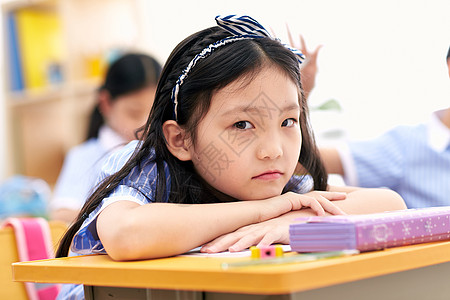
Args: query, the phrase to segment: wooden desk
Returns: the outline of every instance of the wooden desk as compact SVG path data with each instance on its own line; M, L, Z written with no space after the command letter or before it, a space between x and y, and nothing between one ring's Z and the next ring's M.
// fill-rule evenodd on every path
M13 263L13 280L49 283L76 283L85 285L86 298L100 298L113 295L117 299L154 299L157 294L163 299L180 299L242 299L378 299L445 299L450 299L450 241L433 243L394 248L351 256L299 263L232 268L225 270L221 268L221 263L240 261L250 258L176 257L134 262L114 262L106 255L94 255L26 262ZM180 290L185 292L176 292L172 290Z

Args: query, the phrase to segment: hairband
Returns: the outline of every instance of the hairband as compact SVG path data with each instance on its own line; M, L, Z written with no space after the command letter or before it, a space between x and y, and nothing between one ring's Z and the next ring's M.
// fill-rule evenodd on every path
M174 105L174 113L175 121L178 121L177 113L178 103L178 93L181 86L189 73L199 60L207 57L216 49L229 43L247 39L263 38L267 37L274 39L264 27L251 17L234 15L222 16L219 15L215 18L218 26L226 30L232 34L232 36L227 37L209 45L193 58L178 78L175 85L172 90L171 99ZM293 48L285 44L281 44L296 55L300 64L304 61L305 57L300 50Z

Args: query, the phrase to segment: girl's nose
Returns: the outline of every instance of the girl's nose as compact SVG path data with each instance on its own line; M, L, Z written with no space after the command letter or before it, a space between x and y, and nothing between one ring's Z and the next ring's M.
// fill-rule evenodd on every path
M283 155L283 151L281 143L278 139L271 137L272 138L267 137L263 137L258 147L257 152L257 158L262 160L271 159L276 159L282 156Z

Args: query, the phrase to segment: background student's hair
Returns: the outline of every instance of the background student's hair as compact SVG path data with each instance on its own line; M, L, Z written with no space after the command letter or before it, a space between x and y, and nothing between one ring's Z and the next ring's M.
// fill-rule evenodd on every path
M169 153L163 131L163 122L174 119L174 106L171 100L172 90L178 78L189 62L207 46L230 35L230 33L218 27L212 27L196 33L183 40L172 52L163 69L157 89L153 106L140 143L131 157L121 170L103 181L89 198L77 218L64 237L57 252L57 257L66 256L73 237L85 219L134 167L145 163L141 160L153 150L158 174L158 185L155 195L155 202L165 202L168 198L166 191L166 177L164 164L167 163L171 178L170 202L179 203L200 203L234 201L230 197L212 189L196 173L191 162L180 161ZM273 64L281 68L298 86L301 92L299 63L296 56L277 41L267 38L257 38L237 41L216 49L210 56L199 61L181 87L178 96L178 124L183 127L195 143L195 130L199 122L208 110L214 91L222 88L242 76L249 82L266 64ZM319 156L309 123L306 99L301 94L299 98L300 110L300 124L302 136L301 154L299 160L302 165L313 178L315 190L327 190L327 175ZM286 187L286 192L293 187Z
M148 55L137 53L126 53L115 61L111 63L107 71L103 85L99 88L99 92L104 91L108 92L110 101L114 101L119 97L139 90L151 86L157 86L159 75L161 72L161 66L154 58ZM97 138L99 130L105 122L100 110L98 101L91 114L88 129L86 141L92 138Z

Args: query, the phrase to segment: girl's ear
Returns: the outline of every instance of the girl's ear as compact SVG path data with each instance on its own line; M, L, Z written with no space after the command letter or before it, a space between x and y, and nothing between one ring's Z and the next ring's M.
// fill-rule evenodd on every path
M173 120L169 120L163 123L163 131L167 144L168 150L177 158L182 161L186 161L191 160L191 153L189 149L189 145L190 141L186 136L185 130L179 126L177 122Z
M111 98L110 93L106 90L103 89L99 91L98 97L98 101L99 109L102 115L105 119L107 118L111 110L112 106L111 102Z

